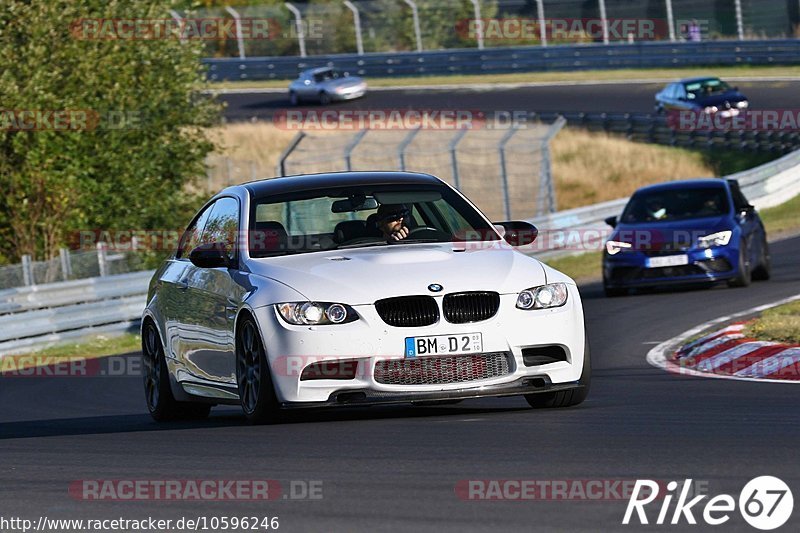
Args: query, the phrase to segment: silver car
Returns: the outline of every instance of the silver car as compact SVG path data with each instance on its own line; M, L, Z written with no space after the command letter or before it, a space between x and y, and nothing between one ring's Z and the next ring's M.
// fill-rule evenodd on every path
M366 92L367 84L361 77L351 75L347 72L329 67L321 67L303 71L296 80L292 81L289 87L289 98L291 105L297 105L302 101L316 101L323 105L327 105L333 101L343 101L362 97Z

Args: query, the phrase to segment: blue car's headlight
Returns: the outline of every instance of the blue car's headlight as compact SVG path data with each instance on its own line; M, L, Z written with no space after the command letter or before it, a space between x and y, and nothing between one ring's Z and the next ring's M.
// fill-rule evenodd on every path
M614 241L610 240L606 242L606 250L609 255L614 255L618 253L624 249L628 249L632 248L632 244L624 242Z
M531 288L520 292L517 300L516 307L523 310L536 309L543 309L563 306L567 300L568 292L566 283L555 283Z
M732 235L732 231L726 230L698 238L698 248L704 249L719 246L724 246L729 243Z
M287 322L294 325L315 325L338 324L351 322L358 319L358 314L349 305L338 303L308 302L292 302L276 304L276 309L281 317Z

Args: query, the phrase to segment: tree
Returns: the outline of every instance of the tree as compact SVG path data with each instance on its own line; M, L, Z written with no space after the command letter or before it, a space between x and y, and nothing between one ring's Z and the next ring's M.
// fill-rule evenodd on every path
M92 26L99 19L122 21L170 20L166 5L156 0L51 0L44 2L5 0L0 12L0 156L0 255L16 262L23 253L39 258L53 257L75 232L85 229L178 229L200 200L189 189L195 178L204 174L204 157L213 147L204 130L219 119L220 106L197 92L205 78L200 62L202 42L195 40L180 41L175 35L149 39L113 38L121 35L113 25ZM55 126L55 116L68 117L66 126Z

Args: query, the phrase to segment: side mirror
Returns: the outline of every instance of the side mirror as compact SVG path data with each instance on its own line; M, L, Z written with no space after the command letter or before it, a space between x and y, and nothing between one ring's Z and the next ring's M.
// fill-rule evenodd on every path
M524 246L533 243L536 239L538 235L538 230L533 224L523 221L506 221L495 223L505 229L504 240L513 246Z
M611 216L604 219L604 222L611 227L614 228L617 226L618 222L618 217L616 216Z
M227 268L231 266L231 262L228 256L225 243L219 242L215 242L201 245L191 251L189 259L196 266L202 268L218 268L223 267Z

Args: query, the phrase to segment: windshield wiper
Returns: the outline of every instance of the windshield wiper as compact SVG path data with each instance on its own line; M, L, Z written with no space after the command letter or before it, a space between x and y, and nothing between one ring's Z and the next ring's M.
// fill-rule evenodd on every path
M408 238L395 241L389 241L390 244L397 244L420 243L425 243L436 242L440 243L449 242L451 241L444 241L440 239L434 238Z

